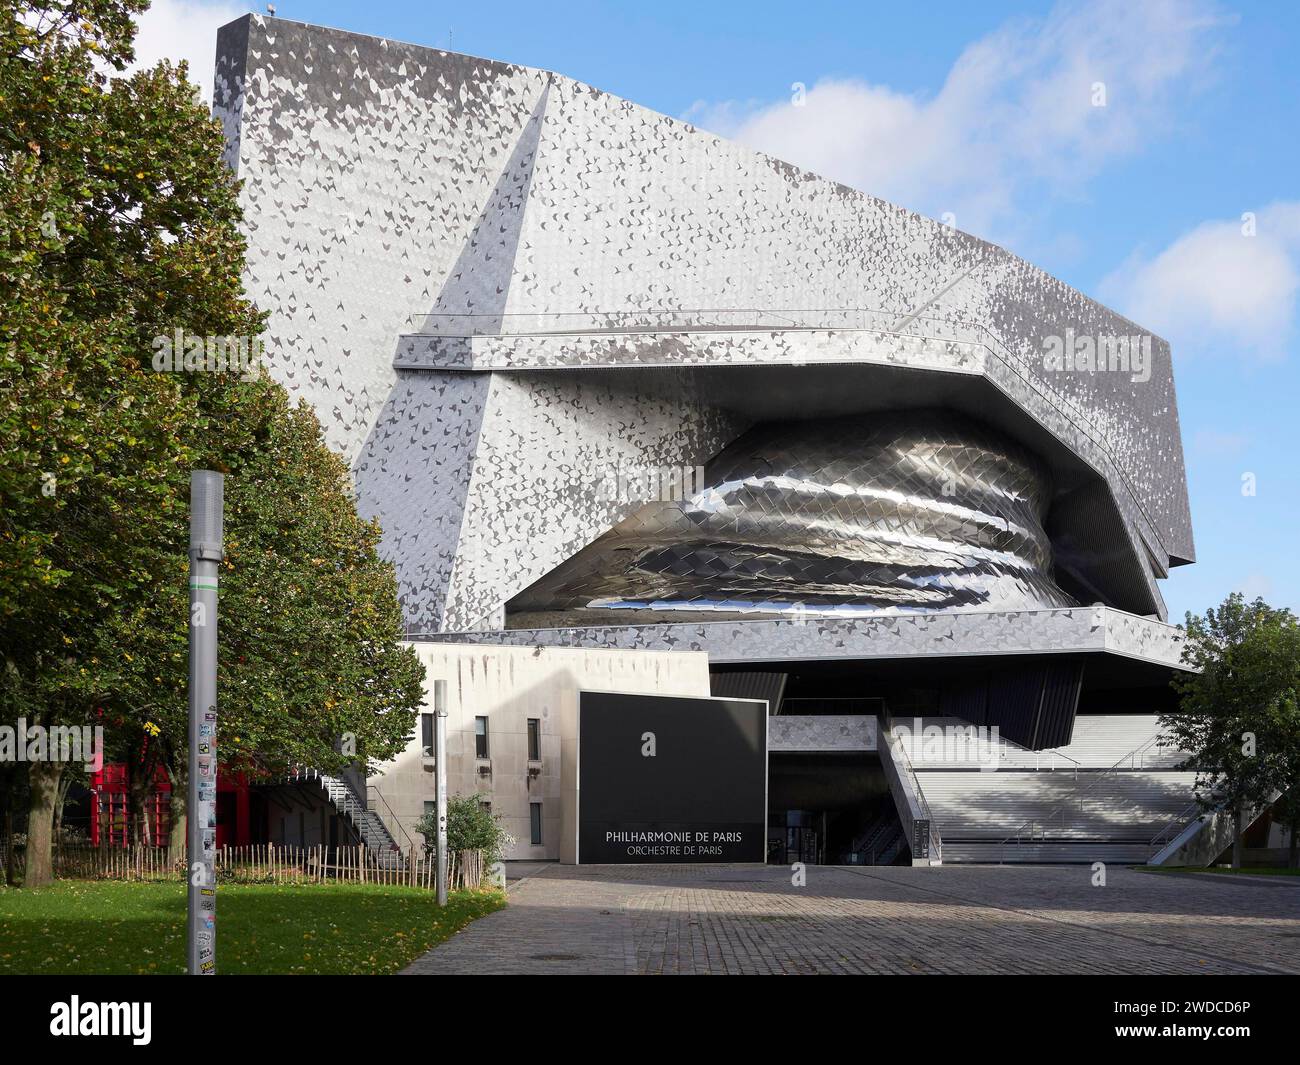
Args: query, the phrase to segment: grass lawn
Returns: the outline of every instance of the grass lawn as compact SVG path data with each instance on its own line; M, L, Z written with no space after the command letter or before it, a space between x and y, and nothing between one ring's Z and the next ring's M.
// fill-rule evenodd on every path
M1263 867L1243 867L1239 869L1235 869L1228 867L1175 867L1153 866L1138 866L1138 870L1147 872L1204 873L1239 875L1300 876L1300 869L1273 866Z
M220 885L217 906L217 970L221 974L378 974L395 972L475 919L506 904L501 892L452 892L445 910L438 909L432 890L357 884L271 885ZM182 974L185 966L185 885L178 882L63 881L42 890L0 889L0 974Z

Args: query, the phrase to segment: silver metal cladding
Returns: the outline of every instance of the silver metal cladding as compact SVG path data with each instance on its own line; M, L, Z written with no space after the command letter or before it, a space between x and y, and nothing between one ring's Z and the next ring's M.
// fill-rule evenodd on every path
M1075 604L1053 581L1051 546L1042 526L1051 494L1048 473L1030 453L985 427L947 411L912 411L879 416L765 424L752 429L706 466L703 486L679 500L648 504L507 604L510 627L777 617L791 615L844 616L885 611L928 611L1056 608Z

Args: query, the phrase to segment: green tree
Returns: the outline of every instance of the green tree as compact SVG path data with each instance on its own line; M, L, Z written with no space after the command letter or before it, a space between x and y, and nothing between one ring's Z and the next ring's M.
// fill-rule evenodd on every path
M221 711L219 749L226 768L257 778L272 777L298 764L336 771L357 763L370 767L405 749L422 698L422 669L413 650L401 644L400 612L392 568L378 557L379 526L359 519L351 502L348 469L322 442L319 423L307 408L286 409L282 390L262 380L252 387L257 397L243 395L227 424L252 432L229 455L225 505L226 557L221 566L218 687ZM101 662L113 656L111 704L120 708L118 729L126 741L121 758L152 755L173 782L173 832L178 831L186 761L187 602L184 525L176 530L177 543L161 562L173 570L153 596L116 615L103 631Z
M1230 809L1234 818L1233 866L1240 868L1245 812L1265 803L1296 781L1300 767L1300 710L1296 699L1300 684L1300 624L1290 610L1270 608L1261 598L1249 603L1236 592L1218 607L1207 610L1205 616L1187 615L1183 661L1196 671L1178 676L1173 683L1180 698L1178 713L1162 716L1161 725L1188 755L1181 768L1196 771L1198 799L1205 809Z
M174 841L183 839L187 641L187 515L189 470L206 466L228 473L220 632L221 755L227 768L262 775L299 762L326 768L387 758L404 746L421 699L421 671L415 653L403 647L393 573L377 556L379 529L356 516L346 466L324 445L317 420L262 374L155 372L151 362L156 337L258 337L263 318L241 290L244 250L235 180L223 162L222 128L196 100L182 64L108 78L131 63L134 22L145 0L79 0L39 3L21 1L0 10L0 673L0 717L44 724L104 724L113 750L144 781L161 765L175 782ZM51 839L63 765L31 764L27 884L49 881Z
M0 385L0 652L5 683L0 690L0 712L39 725L88 723L90 709L78 690L90 670L83 645L123 596L143 588L149 576L137 565L137 545L156 531L170 501L169 476L190 458L178 444L178 430L195 413L175 382L144 374L136 358L139 306L168 305L167 256L148 253L163 240L153 212L141 209L146 188L171 182L167 160L137 159L132 135L148 124L127 116L147 88L142 78L107 86L94 61L121 69L130 59L131 15L141 4L68 4L41 8L21 2L0 10ZM51 762L29 765L30 803L26 882L39 884L50 879L49 850L63 765Z

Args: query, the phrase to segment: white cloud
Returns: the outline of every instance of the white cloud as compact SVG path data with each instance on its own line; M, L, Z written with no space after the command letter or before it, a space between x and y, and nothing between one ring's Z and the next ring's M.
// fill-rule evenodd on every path
M1268 599L1272 593L1273 583L1269 577L1262 574L1254 573L1248 575L1239 582L1235 590L1240 592L1248 601L1252 601L1256 598Z
M213 84L217 28L248 12L248 5L227 2L202 0L153 0L150 8L139 17L135 45L136 61L131 70L150 67L165 58L177 62L187 59L189 66L189 80L196 85L206 103L211 101Z
M1208 75L1213 57L1213 31L1226 21L1200 0L1162 0L1138 5L1124 0L1105 0L1101 3L1060 5L1044 20L1016 20L964 49L933 99L854 79L823 79L809 87L802 107L789 100L767 105L698 102L684 115L689 121L841 182L932 215L954 212L958 227L983 233L1018 224L1026 194L1041 184L1057 195L1075 196L1109 159L1136 151L1168 128L1175 98L1199 86ZM1093 106L1097 83L1104 86L1105 106Z
M1300 291L1300 201L1274 203L1245 219L1204 222L1150 258L1139 251L1098 286L1102 298L1135 320L1169 339L1180 355L1211 351L1268 360L1283 357L1296 332L1297 295Z

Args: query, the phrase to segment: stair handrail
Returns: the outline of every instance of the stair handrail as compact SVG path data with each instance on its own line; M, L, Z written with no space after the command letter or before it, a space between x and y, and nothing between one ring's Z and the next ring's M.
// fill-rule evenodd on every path
M1191 830L1194 825L1198 826L1190 834L1190 838L1209 827L1220 818L1231 815L1231 804L1225 799L1212 793L1210 801L1215 803L1211 806L1200 806L1200 814L1195 820L1187 822L1184 826L1183 831ZM1286 789L1272 788L1269 797L1258 803L1241 806L1240 836L1244 837L1245 832L1279 799ZM1149 856L1148 861L1152 865L1166 851L1176 847L1181 836L1180 832L1161 848Z
M911 785L919 808L927 822L932 860L942 861L942 841L937 824L926 799L918 777L906 750L906 746L899 736L895 736L892 715L885 714L887 743L895 765L901 768Z
M1083 762L1065 753L1059 747L1040 750L1033 750L999 733L998 740L1002 745L1022 752L1027 756L1032 755L1034 760L1033 771L1043 771L1042 761L1045 757L1054 762L1057 757L1070 764L1068 767L1077 779L1079 770L1084 767ZM969 765L969 760L959 760L955 759L935 763L925 762L927 768ZM1003 764L1003 750L989 743L988 748L995 757L998 768ZM924 745L924 737L914 731L914 743L919 736L920 744ZM1047 771L1055 771L1056 765L1050 764ZM983 767L988 764L978 759L976 763ZM914 721L923 721L925 718L914 718ZM985 726L971 726L979 729ZM963 720L958 717L953 720ZM1026 766L1017 768L1030 768Z
M1197 800L1195 799L1166 821L1148 843L1148 848L1152 854L1156 853L1189 824L1192 819L1191 815L1211 812L1218 807L1208 810Z
M404 853L400 843L380 812L369 809L369 794L364 800L353 784L344 776L326 773L314 767L294 766L287 772L288 779L295 781L318 781L332 804L341 814L348 816L361 834L363 818L373 813L399 853ZM395 823L413 849L414 843L393 814ZM391 808L378 790L374 789L386 809L392 814ZM337 795L331 789L331 785L339 791ZM372 789L367 784L367 793Z
M1159 746L1166 737L1163 732L1158 732L1128 752L1110 766L1091 775L1092 779L1082 789L1063 800L1046 815L1029 819L1018 827L1013 833L1000 842L999 861L1003 859L1002 849L1009 843L1019 844L1024 833L1028 828L1030 842L1034 841L1034 826L1041 823L1045 826L1059 814L1062 826L1065 826L1064 813L1075 806L1082 812L1084 802L1093 790L1110 777L1126 768L1137 769L1136 760L1152 746Z
M373 798L377 798L383 809L388 814L387 818L381 811L372 809L388 829L399 851L406 853L418 853L414 841L380 791L375 785L367 785L369 803ZM403 848L394 828L405 838L407 847Z
M1042 755L1048 755L1053 761L1058 757L1072 763L1072 771L1077 781L1079 768L1083 768L1083 762L1065 754L1058 748L1052 748L1035 752L1035 772L1042 771L1040 763ZM1054 772L1056 768L1054 764L1049 767L1048 772Z

